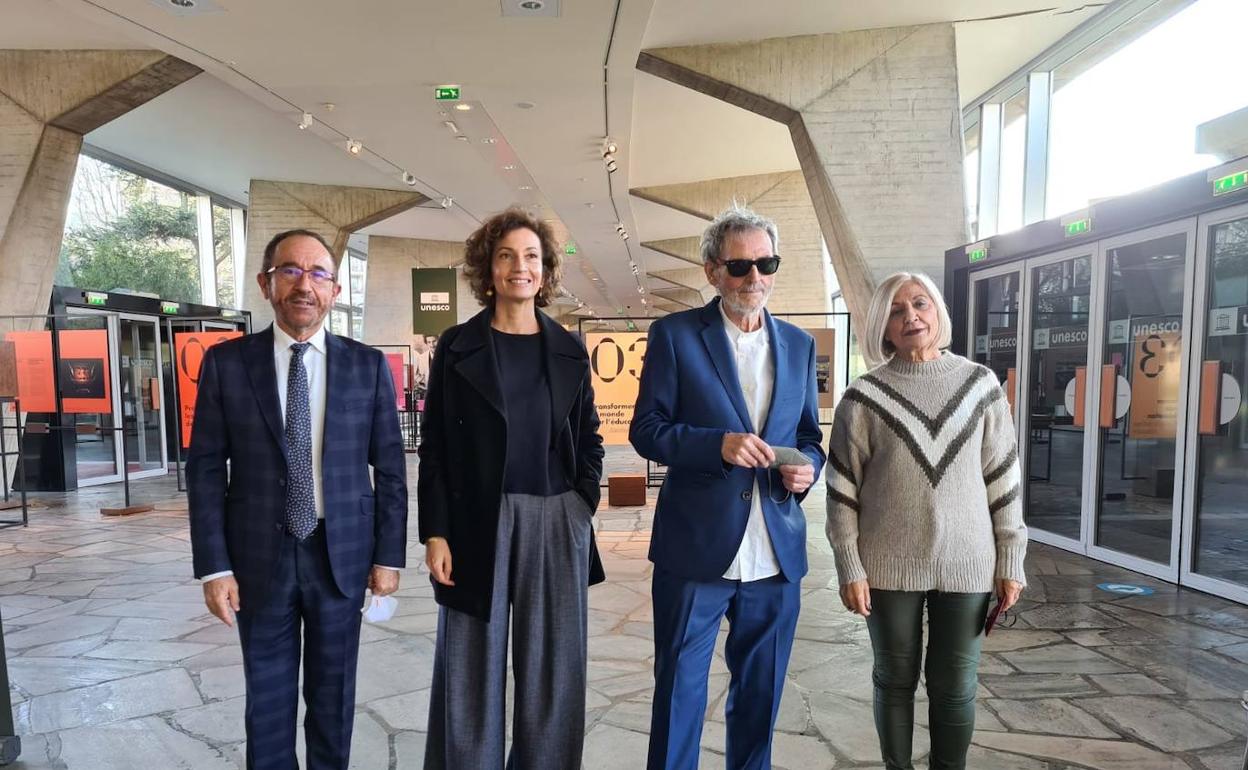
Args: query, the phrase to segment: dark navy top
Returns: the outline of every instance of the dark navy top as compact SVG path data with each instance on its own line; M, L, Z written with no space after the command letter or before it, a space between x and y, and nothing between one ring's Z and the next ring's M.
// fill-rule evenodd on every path
M562 472L559 458L552 441L551 389L544 363L545 359L540 333L524 335L510 334L491 328L497 358L507 420L507 440L506 463L503 491L510 494L557 495L569 489Z

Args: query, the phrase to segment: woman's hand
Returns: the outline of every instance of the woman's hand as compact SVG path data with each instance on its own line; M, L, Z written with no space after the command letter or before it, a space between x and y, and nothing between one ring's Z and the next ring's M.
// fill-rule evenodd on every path
M1017 581L1006 579L996 579L996 593L1001 606L1001 612L1007 611L1017 603L1023 589L1023 584Z
M439 537L429 537L426 542L426 564L434 580L442 585L455 586L455 582L451 579L452 569L452 558L450 548L445 538Z
M840 594L843 605L852 612L866 617L871 614L870 588L867 580L858 580L840 586Z

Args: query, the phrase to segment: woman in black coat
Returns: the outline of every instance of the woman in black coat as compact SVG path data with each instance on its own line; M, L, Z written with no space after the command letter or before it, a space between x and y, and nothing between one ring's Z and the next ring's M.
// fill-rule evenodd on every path
M577 338L539 311L557 296L561 262L549 225L513 208L488 220L467 240L465 276L485 310L441 335L431 366L419 454L418 498L420 535L440 609L425 764L428 770L481 770L504 767L506 657L510 624L516 685L510 768L580 768L583 743L587 645L587 586L605 579L593 538L592 517L599 500L603 452L585 348Z

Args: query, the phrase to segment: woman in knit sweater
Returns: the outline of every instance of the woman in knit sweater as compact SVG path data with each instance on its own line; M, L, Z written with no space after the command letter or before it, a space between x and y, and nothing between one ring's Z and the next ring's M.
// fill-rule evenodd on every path
M849 385L836 409L827 466L827 534L835 556L843 604L866 618L874 652L874 712L884 763L891 770L911 769L914 695L920 672L925 605L929 637L925 668L931 737L930 768L963 768L974 725L977 672L985 615L994 592L1005 610L1016 602L1023 587L1027 532L1022 520L1015 432L1006 398L991 370L947 351L951 323L941 295L927 275L898 273L887 278L874 293L862 347L873 369Z

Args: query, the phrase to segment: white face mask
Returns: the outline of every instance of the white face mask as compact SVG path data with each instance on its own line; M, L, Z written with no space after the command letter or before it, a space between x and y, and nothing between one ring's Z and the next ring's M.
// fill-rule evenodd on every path
M380 596L372 595L370 601L361 609L364 619L371 623L382 623L391 619L397 609L398 600L391 596Z

